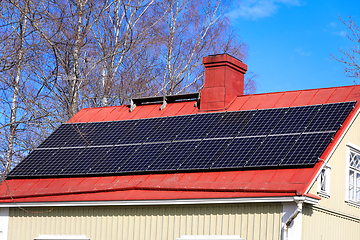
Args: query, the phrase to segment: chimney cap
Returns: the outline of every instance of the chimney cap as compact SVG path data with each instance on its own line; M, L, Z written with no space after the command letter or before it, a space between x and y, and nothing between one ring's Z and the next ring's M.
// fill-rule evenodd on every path
M225 53L226 54L222 54L210 55L203 58L203 63L205 68L216 67L221 66L225 66L225 65L230 67L245 74L247 70L247 65L245 64L240 60L230 55Z
M212 54L205 57L210 57L221 56L226 55L237 60L241 62L244 62L242 60L234 56L227 53L224 53L220 54Z

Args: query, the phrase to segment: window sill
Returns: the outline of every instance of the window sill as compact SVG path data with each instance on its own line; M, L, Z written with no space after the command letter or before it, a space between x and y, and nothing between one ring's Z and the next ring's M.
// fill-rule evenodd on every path
M330 196L327 192L323 191L319 191L321 192L317 192L320 197L327 198L327 199L331 197Z
M355 207L360 208L360 202L358 202L351 200L346 200L345 202L349 205Z

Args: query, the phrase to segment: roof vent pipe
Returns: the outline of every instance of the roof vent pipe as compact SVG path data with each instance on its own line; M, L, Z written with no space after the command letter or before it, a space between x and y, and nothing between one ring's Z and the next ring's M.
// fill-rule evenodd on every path
M200 109L205 111L214 110L223 110L227 108L232 101L238 96L243 95L244 91L244 75L247 70L247 66L241 61L227 54L223 54L219 55L211 55L203 58L203 62L205 69L205 84L204 89L201 90Z

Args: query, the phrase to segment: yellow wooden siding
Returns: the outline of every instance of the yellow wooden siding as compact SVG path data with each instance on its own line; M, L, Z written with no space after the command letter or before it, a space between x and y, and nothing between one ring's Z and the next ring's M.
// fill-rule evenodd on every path
M323 197L319 204L321 206L339 211L343 213L354 215L360 217L360 208L355 207L350 205L345 202L345 198L347 193L346 184L346 175L348 174L348 170L346 167L346 161L348 161L347 150L347 144L350 143L360 146L360 118L358 115L355 120L348 130L344 137L336 149L330 157L329 161L329 165L331 168L330 191L330 195L331 197L327 199ZM316 180L310 190L310 193L317 194L318 187Z
M16 240L33 239L41 234L50 235L85 235L92 240L118 240L122 239L127 240L149 239L173 240L183 235L239 235L247 240L280 240L281 230L282 204L219 204L217 205L191 205L157 206L130 206L100 207L57 207L46 213L49 208L27 208L30 212L26 212L17 208L10 209L9 228L9 239Z
M338 213L315 207L313 208L309 206L303 208L302 240L319 240L323 239L330 240L338 240L342 239L351 240L356 240L360 239L360 219L346 217L340 213Z

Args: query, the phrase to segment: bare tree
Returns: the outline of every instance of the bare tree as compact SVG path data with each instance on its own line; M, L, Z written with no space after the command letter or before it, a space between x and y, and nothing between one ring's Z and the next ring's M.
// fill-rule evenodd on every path
M1 114L0 133L1 141L0 145L1 159L2 163L1 172L6 175L14 164L20 161L34 145L38 143L41 138L38 134L33 134L38 131L31 131L39 126L38 121L43 115L37 111L37 104L41 102L40 98L41 94L41 86L34 83L29 69L29 63L33 58L36 49L37 41L34 37L27 14L29 7L29 1L20 1L16 7L8 1L3 1L0 13L1 34L0 43L0 55L3 62L0 78L0 98L2 110Z
M91 30L94 38L94 47L99 57L94 61L99 64L93 64L93 68L98 67L99 73L100 81L95 82L96 89L92 88L92 92L88 93L101 102L95 101L97 106L108 106L110 103L110 99L115 100L117 99L121 101L128 98L127 90L127 85L132 86L134 82L132 78L128 78L129 64L133 62L146 46L149 39L147 39L149 30L157 23L158 19L151 18L149 14L155 6L154 0L128 0L124 1L120 0L115 0L111 6L106 10L100 19L96 22ZM145 81L142 75L141 81Z
M7 174L10 170L12 162L14 149L14 143L19 123L17 118L19 107L19 102L20 80L22 69L24 63L25 47L25 37L27 30L28 21L25 15L18 12L9 6L6 10L1 13L1 22L8 28L6 28L9 32L3 36L2 42L3 50L1 53L2 59L6 59L5 62L13 62L9 65L5 63L3 70L8 72L3 72L1 80L4 92L6 90L9 94L4 93L3 97L8 106L3 106L9 108L9 113L7 114L5 109L3 115L5 122L1 128L8 128L7 134L6 155L2 159L4 167L4 174ZM26 0L22 6L23 9L27 9Z
M355 44L350 47L350 50L339 50L342 55L342 57L338 58L333 55L331 56L335 59L340 62L345 64L344 71L346 75L346 76L355 78L356 79L360 78L360 45L359 47L360 41L360 30L353 19L352 20L351 15L347 21L346 21L340 18L340 19L344 25L348 28L349 32L349 34L347 34L347 38ZM356 80L354 80L355 85L356 84Z
M226 9L226 4L221 0L164 0L160 5L162 12L166 12L166 16L161 21L155 28L156 34L153 48L158 60L157 65L162 73L161 77L157 78L158 92L159 95L180 93L186 91L192 91L202 86L204 73L201 61L204 56L213 54L224 53L228 53L243 59L246 55L246 44L240 43L239 38L231 31L229 21L224 16Z
M67 119L71 117L79 110L79 99L82 98L81 93L81 89L86 83L86 78L87 74L84 67L88 57L87 53L91 42L90 29L103 13L106 8L112 3L107 1L86 0L66 1L33 1L31 11L27 15L34 30L41 39L45 45L43 54L51 64L46 69L42 69L41 66L35 66L37 73L46 84L47 88L52 92L52 94L61 105L65 113ZM19 7L19 2L12 2L18 9ZM97 8L97 12L92 11Z
M246 57L246 46L237 35L232 32L229 21L224 17L226 6L221 0L62 0L5 0L0 3L0 105L3 109L0 127L1 139L0 143L1 159L5 176L13 164L19 161L62 122L68 121L79 109L86 107L115 105L128 103L130 98L153 95L173 94L191 91L197 91L203 86L204 72L201 61L204 56L217 53L227 53L243 59ZM248 93L254 90L254 76L244 83Z

